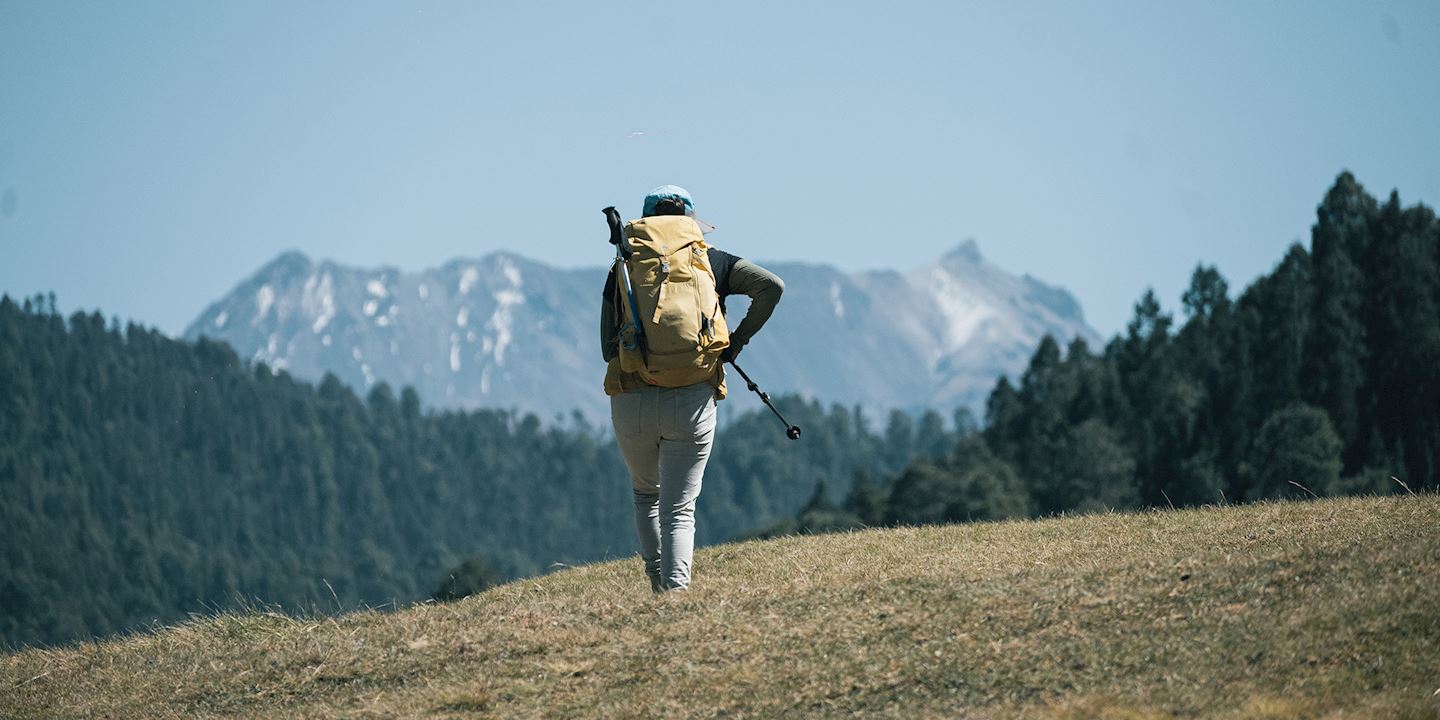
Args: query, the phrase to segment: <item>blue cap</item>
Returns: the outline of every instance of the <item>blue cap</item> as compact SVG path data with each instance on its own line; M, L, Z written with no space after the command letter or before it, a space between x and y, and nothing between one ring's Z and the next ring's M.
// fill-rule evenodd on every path
M657 205L661 200L676 199L683 201L688 213L694 210L693 200L686 189L674 185L662 185L650 191L644 200L642 216L653 216Z
M696 220L704 234L714 230L714 226L695 217L693 201L688 191L681 187L673 185L663 185L651 190L644 200L642 216L648 217L654 215L657 204L662 200L673 199L682 201L686 210L686 215Z

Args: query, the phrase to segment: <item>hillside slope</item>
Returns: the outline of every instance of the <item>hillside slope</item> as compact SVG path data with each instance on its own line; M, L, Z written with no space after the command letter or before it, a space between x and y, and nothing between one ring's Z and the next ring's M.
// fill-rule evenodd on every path
M123 640L7 655L0 662L0 715L7 717L620 717L629 716L1150 717L1440 717L1433 695L1440 681L1440 497L1350 499L865 532L720 546L699 553L696 587L687 594L649 595L634 561L610 562L507 585L466 601L330 619L300 619L271 614L218 617Z

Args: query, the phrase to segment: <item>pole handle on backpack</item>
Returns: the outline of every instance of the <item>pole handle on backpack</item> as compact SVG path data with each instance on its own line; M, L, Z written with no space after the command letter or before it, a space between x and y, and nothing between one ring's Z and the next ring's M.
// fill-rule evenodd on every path
M610 231L610 243L616 246L621 257L628 260L633 252L628 243L624 241L622 219L615 207L609 206L603 209Z
M628 261L633 254L630 244L624 240L622 221L616 207L610 206L602 210L610 230L609 242L616 247L617 260L612 271L615 276L617 291L621 293L628 303L630 321L628 323L634 330L633 337L640 353L643 365L648 369L648 344L645 337L643 325L640 320L637 304L628 273ZM622 325L624 315L622 311Z

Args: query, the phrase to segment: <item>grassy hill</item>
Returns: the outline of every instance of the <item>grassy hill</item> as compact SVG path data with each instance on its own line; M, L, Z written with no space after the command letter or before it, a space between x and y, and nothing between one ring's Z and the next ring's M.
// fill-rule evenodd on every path
M70 648L20 651L0 658L0 716L12 718L97 717L529 717L736 716L1029 717L1440 718L1440 496L1350 499L860 532L718 546L698 553L696 586L688 593L652 597L635 560L580 567L501 587L461 602L330 618L300 618L264 613L207 618L148 634Z

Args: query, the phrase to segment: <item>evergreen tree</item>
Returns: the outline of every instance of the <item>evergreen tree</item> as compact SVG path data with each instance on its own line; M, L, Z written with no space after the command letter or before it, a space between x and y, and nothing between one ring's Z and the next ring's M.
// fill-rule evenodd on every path
M887 493L872 480L868 472L861 470L856 473L852 487L843 504L843 509L857 518L864 526L879 526L885 523Z
M1276 412L1261 426L1255 440L1246 469L1251 478L1249 485L1249 498L1254 499L1286 497L1302 497L1310 492L1320 495L1333 494L1339 483L1341 442L1324 410L1298 402Z
M1010 465L992 454L983 440L977 436L960 440L953 457L940 466L928 461L920 461L910 466L895 480L888 503L888 520L893 523L910 524L928 524L1022 517L1028 513L1028 500L1021 482Z
M1227 456L1238 458L1247 452L1260 425L1277 410L1302 401L1302 372L1308 335L1312 327L1310 316L1312 298L1310 254L1296 243L1290 247L1282 260L1270 274L1259 279L1242 293L1237 304L1237 357L1236 380L1238 387L1237 413L1243 428L1226 447ZM1247 474L1239 472L1239 459L1225 469L1230 480L1227 496L1234 498L1249 496Z
M1055 462L1056 479L1050 490L1049 509L1054 510L1124 509L1137 506L1139 498L1135 475L1135 461L1129 449L1124 446L1118 433L1098 418L1090 418L1065 431ZM1037 505L1043 512L1046 507L1037 499Z
M1018 394L1006 376L1001 376L987 399L985 428L983 432L987 445L997 456L1013 463L1018 455L1022 431L1023 407Z
M1372 226L1376 218L1376 204L1349 172L1341 174L1317 210L1317 221L1312 231L1313 283L1313 324L1305 345L1304 384L1306 389L1305 400L1326 410L1346 447L1353 447L1361 438L1359 431L1359 398L1364 378L1366 343L1362 313L1365 297L1365 288L1359 262L1367 254Z
M1378 212L1362 263L1366 285L1363 321L1368 352L1365 373L1365 391L1359 399L1361 421L1357 438L1341 437L1347 442L1347 470L1358 471L1364 466L1390 471L1427 485L1435 480L1440 458L1440 354L1440 239L1440 226L1429 207L1402 208L1397 192L1392 194Z

